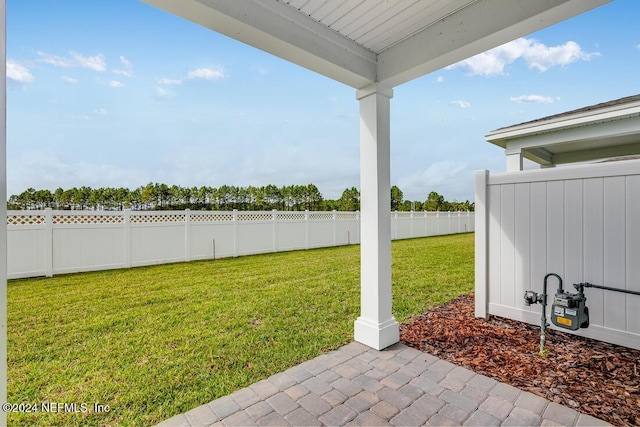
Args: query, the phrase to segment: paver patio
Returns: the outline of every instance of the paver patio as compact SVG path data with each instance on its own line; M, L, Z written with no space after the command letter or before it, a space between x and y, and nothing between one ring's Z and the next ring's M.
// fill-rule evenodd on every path
M610 424L482 375L476 373L402 344L397 344L379 352L355 341L336 350L320 356L245 388L162 422L158 426L263 426L323 426L361 425L370 426L413 426L417 425L448 426L462 425L469 426L606 426Z

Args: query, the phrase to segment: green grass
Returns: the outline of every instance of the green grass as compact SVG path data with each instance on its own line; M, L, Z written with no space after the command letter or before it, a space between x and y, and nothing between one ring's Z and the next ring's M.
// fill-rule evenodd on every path
M9 413L9 425L150 425L193 408L349 342L353 339L353 322L359 314L359 246L343 247L88 273L9 281L8 289L8 401L16 403L64 402L90 405L87 413ZM393 279L394 315L401 322L434 306L471 291L473 286L473 234L397 241L393 243ZM91 408L94 403L109 405L109 413L95 413Z

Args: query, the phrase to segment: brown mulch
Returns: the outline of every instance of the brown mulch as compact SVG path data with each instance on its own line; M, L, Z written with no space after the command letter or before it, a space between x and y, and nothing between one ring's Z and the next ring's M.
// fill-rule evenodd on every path
M401 342L497 380L514 386L575 410L604 420L617 426L640 425L640 351L548 329L546 345L548 354L546 358L539 355L539 345L540 327L493 316L486 320L474 317L474 295L467 295L435 308L401 326Z

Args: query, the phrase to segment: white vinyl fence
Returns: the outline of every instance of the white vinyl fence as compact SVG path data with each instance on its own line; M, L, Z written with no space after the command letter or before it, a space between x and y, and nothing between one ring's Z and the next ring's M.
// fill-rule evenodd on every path
M7 218L8 240L8 278L20 278L99 270L185 261L231 257L253 254L355 244L360 242L360 212L225 211L56 211L47 209L43 211L9 211ZM473 231L474 223L473 212L397 212L392 214L392 238L399 239L459 233Z
M476 316L492 314L536 324L540 323L541 304L526 306L523 297L525 290L543 291L543 278L548 273L557 273L563 278L565 291L576 292L572 284L584 282L616 288L640 291L640 159L591 165L497 174L479 173L476 178ZM640 349L640 296L588 288L585 292L590 320L589 328L575 331L579 335ZM551 278L548 285L548 320L558 281Z

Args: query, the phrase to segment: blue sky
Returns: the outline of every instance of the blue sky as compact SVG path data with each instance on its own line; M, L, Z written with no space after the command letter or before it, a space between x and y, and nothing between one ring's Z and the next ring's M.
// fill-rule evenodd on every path
M358 105L353 89L135 0L66 0L62 3L45 0L7 0L7 176L9 196L29 188L120 187L134 188L152 181L187 186L316 184L326 198L338 198L345 188L359 185ZM601 102L640 93L640 1L618 0L614 2L471 59L397 87L391 102L392 185L398 185L409 200L424 200L430 191L437 191L449 200L473 200L473 176L478 170L504 171L504 152L483 140L490 130Z

